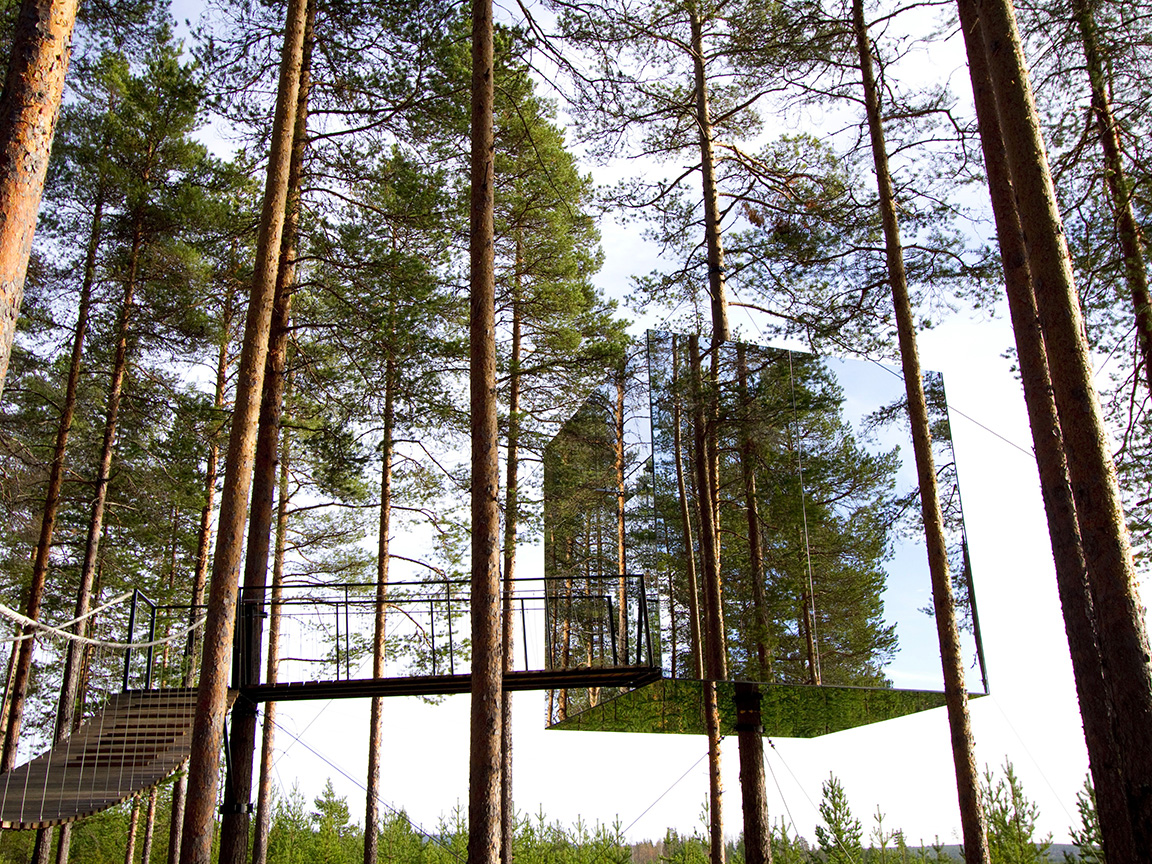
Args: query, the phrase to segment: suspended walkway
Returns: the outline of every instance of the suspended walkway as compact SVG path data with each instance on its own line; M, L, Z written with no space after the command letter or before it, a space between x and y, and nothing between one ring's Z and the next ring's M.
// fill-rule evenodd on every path
M191 655L169 663L179 643L195 644L189 635L204 619L186 627L189 606L158 607L137 591L115 599L89 614L102 613L104 627L127 620L127 641L75 636L64 629L76 621L50 628L0 606L1 616L44 637L81 642L94 650L89 662L92 693L116 691L72 734L41 755L0 775L0 828L33 829L76 821L118 804L172 776L189 758L198 690L195 686L163 686L167 681L193 682ZM285 584L272 600L241 600L234 643L231 697L257 702L468 693L472 685L466 658L460 635L469 632L467 580L443 580L438 583L397 583L390 586L387 606L389 661L381 678L365 674L377 606L372 585ZM547 584L541 579L524 579L515 597L520 642L513 667L504 676L505 691L593 688L620 693L661 678L654 596L649 596L642 576L587 577L582 586ZM260 658L269 641L261 626L269 612L277 621L277 675L266 681ZM131 596L131 607L111 608ZM137 641L137 629L148 634Z
M193 688L166 688L115 694L71 736L37 758L0 776L0 827L26 829L46 827L74 821L109 808L166 779L189 758L197 689Z

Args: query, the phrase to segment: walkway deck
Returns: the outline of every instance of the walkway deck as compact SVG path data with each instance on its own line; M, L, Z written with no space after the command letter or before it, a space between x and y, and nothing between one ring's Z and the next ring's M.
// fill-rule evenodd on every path
M194 688L135 691L113 695L101 711L86 721L74 735L39 757L0 776L0 827L27 829L68 823L104 810L160 782L177 770L189 756L197 692Z

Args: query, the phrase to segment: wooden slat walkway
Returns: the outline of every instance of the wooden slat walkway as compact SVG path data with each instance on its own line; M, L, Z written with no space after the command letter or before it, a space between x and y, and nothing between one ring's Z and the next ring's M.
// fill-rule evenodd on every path
M104 810L165 779L181 766L189 756L197 690L172 688L116 694L109 699L102 711L85 722L75 734L35 759L0 775L0 827L27 829L67 823Z

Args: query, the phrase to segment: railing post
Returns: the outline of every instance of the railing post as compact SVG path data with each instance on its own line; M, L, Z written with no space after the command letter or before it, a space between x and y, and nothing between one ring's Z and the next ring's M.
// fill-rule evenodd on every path
M606 598L608 606L608 617L611 641L613 662L613 666L619 666L619 660L617 644L617 639L615 627L615 613L613 607L611 595Z
M122 692L127 692L129 688L130 665L132 649L131 646L133 642L137 603L140 592L137 587L133 592L127 631L127 635L126 642L128 646L125 650L125 656Z
M432 674L436 676L437 670L435 632L435 599L430 597L429 601L430 613L431 652L432 664Z
M525 662L524 667L525 672L529 669L528 650L527 646L528 642L527 637L525 606L525 601L523 597L520 598L522 633L523 637Z
M150 690L152 685L152 678L155 648L155 641L157 610L157 605L153 602L145 600L148 602L151 609L148 641L149 643L146 658L146 666L145 685L144 689Z
M452 624L451 601L451 591L449 579L445 579L446 589L446 599L449 645L449 652L450 674L454 675L454 641Z

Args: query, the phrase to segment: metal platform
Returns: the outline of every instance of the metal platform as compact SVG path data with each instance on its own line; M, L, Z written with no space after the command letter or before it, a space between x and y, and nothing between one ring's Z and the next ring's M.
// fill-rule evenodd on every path
M253 702L275 702L386 696L421 696L463 694L471 691L471 674L411 676L393 678L337 680L254 685L242 688L239 693ZM504 690L509 692L589 687L611 687L636 688L661 679L661 669L653 667L624 666L552 670L512 671L504 674Z

